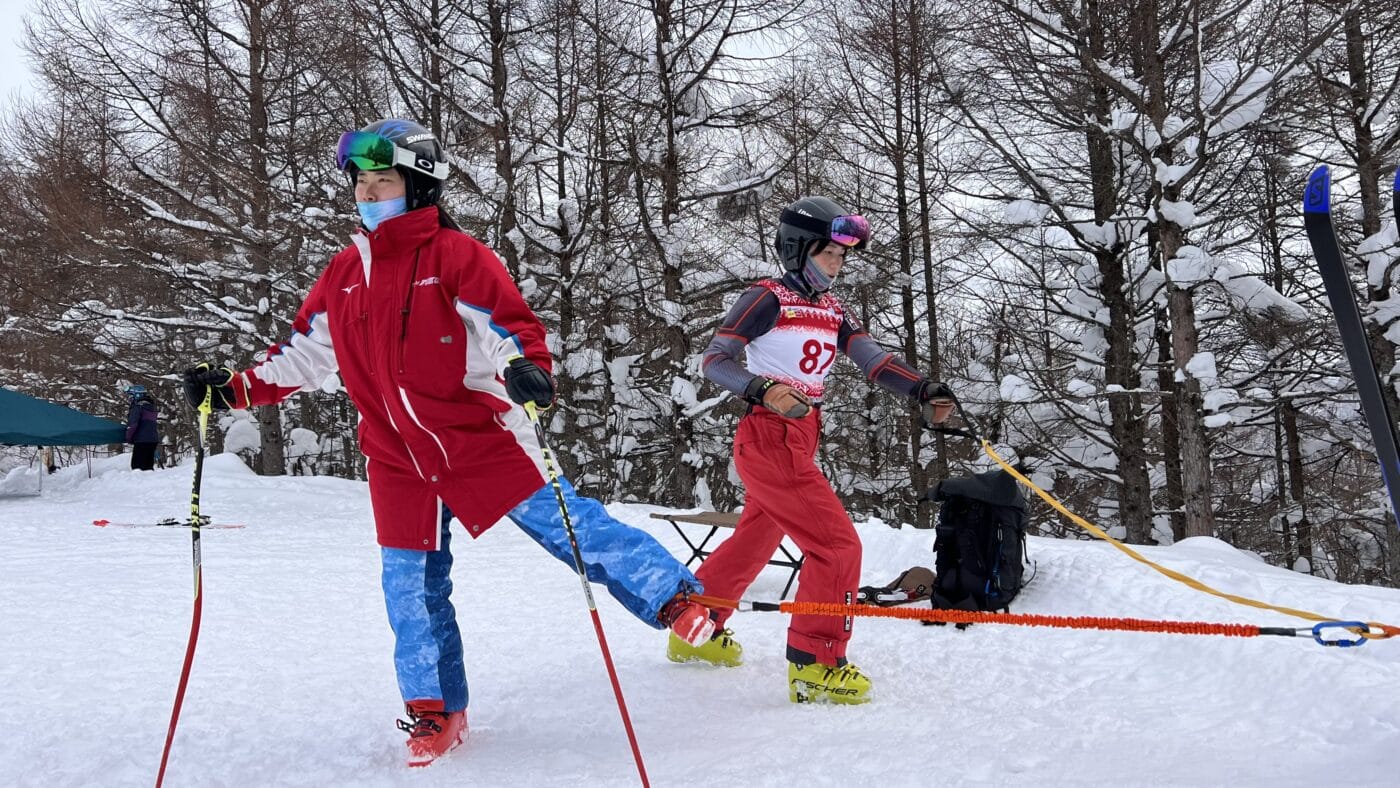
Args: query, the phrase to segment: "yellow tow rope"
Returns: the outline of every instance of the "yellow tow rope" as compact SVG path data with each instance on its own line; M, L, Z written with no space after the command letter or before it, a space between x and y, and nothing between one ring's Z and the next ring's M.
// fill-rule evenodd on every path
M1183 574L1153 562L1128 546L1110 536L1106 532L1073 513L1051 495L1040 488L1019 472L998 455L987 440L981 439L981 446L984 453L1018 481L1033 491L1043 500L1078 526L1097 538L1106 541L1135 560L1170 578L1199 591L1243 605L1281 613L1317 622L1333 622L1334 618L1302 610L1274 605L1250 598L1222 592ZM1366 622L1366 630L1358 628L1353 632L1367 639L1383 639L1400 635L1400 627L1372 622Z

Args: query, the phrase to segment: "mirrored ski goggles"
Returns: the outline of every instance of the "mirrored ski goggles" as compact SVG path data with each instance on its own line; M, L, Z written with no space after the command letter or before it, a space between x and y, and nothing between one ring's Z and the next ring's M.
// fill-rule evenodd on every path
M780 222L829 239L841 246L858 250L863 249L870 237L870 224L862 215L837 216L829 223L808 215L784 208L780 216Z
M336 161L338 169L345 170L351 165L362 170L381 170L400 165L429 175L440 180L447 178L448 165L444 162L436 162L418 156L411 151L398 146L390 139L378 134L357 130L342 134L337 148Z
M848 216L840 216L833 219L830 226L829 236L832 241L842 246L850 248L862 248L868 241L870 237L870 226L868 220L858 214Z

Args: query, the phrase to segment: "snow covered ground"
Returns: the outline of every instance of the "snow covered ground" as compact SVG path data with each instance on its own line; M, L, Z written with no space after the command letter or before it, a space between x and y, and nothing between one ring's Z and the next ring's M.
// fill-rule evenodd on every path
M1174 785L1400 784L1400 639L1335 650L1301 639L1166 636L982 625L965 631L898 621L859 620L851 655L876 681L876 701L857 708L795 707L785 699L782 615L741 612L731 624L746 648L746 665L728 670L666 662L663 635L637 622L602 593L601 613L652 782L655 786ZM204 531L205 601L201 636L166 782L173 786L494 786L635 785L636 775L576 576L505 522L479 540L456 538L455 595L468 652L471 738L462 750L427 770L408 772L393 720L399 710L365 485L331 478L258 478L228 454L209 459L204 487L204 513L247 529ZM135 474L122 456L49 477L41 496L0 501L0 786L149 785L154 782L189 627L192 582L189 533L176 529L94 528L92 519L147 521L187 513L190 467ZM1301 626L1307 623L1205 596L1151 572L1101 543L1030 540L1039 571L1017 611ZM1223 590L1336 616L1400 623L1400 591L1338 584L1269 567L1214 540L1195 540L1146 554ZM931 565L931 533L862 523L866 552L862 583L884 583L912 564ZM682 557L682 543L642 505L616 505L614 515L653 532ZM776 599L787 571L770 567L751 590L755 599Z

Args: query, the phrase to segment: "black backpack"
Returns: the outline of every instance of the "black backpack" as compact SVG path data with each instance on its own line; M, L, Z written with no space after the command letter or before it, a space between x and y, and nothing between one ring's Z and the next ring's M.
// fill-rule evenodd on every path
M943 480L931 490L929 497L940 504L934 546L936 579L931 597L933 608L978 611L1006 611L1026 581L1024 563L1025 547L1026 501L1014 479L1003 470L998 469L968 477Z

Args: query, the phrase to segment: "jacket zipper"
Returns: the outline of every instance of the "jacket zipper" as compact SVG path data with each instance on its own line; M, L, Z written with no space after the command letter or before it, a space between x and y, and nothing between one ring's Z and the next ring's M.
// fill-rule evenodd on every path
M412 301L415 288L416 274L420 258L421 251L415 251L414 261L408 281L408 291L405 298L404 305L401 311L401 329L397 351L397 371L401 374L405 371L404 364L406 340Z

